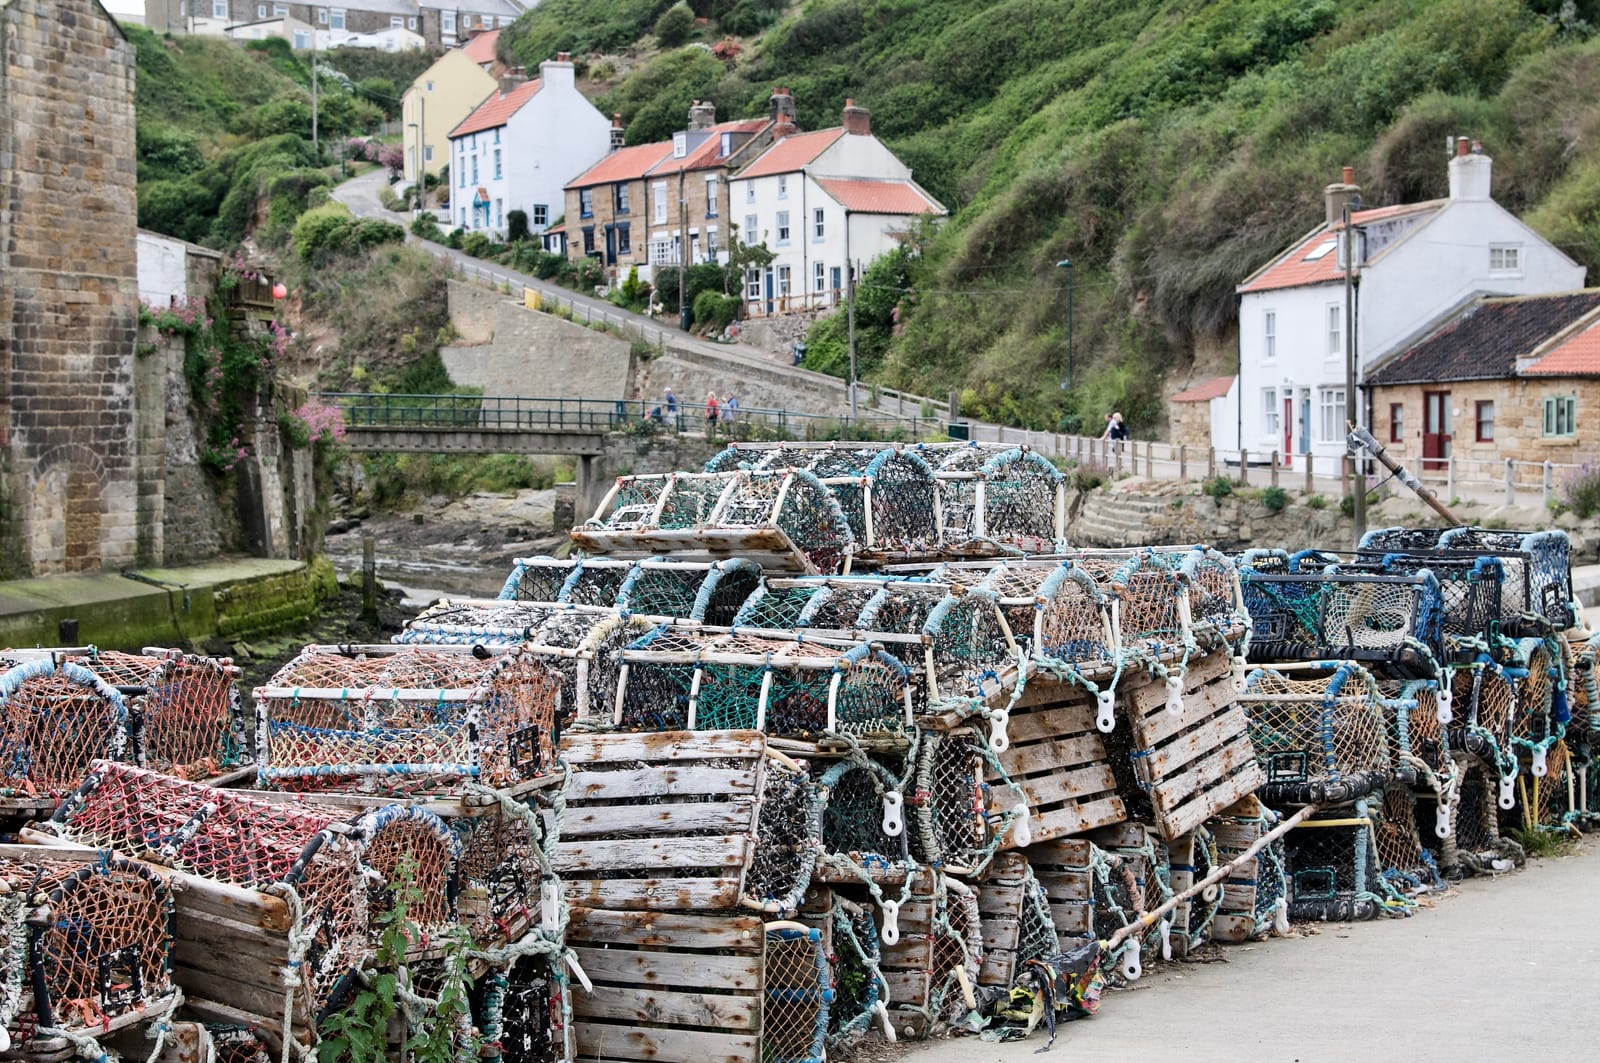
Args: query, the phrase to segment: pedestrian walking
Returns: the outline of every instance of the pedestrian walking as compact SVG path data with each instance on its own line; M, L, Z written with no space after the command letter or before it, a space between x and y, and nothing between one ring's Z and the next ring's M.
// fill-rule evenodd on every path
M705 404L705 414L708 430L713 430L719 417L719 401L714 390L708 393Z
M669 419L675 419L678 411L678 405L676 397L671 387L666 387L664 394L664 403L667 415Z
M738 401L736 395L730 392L724 399L722 407L722 420L730 422L737 420L739 409Z

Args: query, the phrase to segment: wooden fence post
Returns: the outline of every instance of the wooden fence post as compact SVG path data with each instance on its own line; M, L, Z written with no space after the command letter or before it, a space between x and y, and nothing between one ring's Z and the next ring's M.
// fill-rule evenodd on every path
M1180 444L1178 451L1178 477L1180 481L1187 481L1186 445Z
M1244 486L1248 486L1249 482L1249 462L1247 449L1241 449L1240 454L1240 468L1239 483Z
M1312 453L1306 452L1303 456L1305 468L1305 492L1308 497L1315 493L1314 487Z
M1510 506L1515 506L1514 462L1512 458L1506 458L1505 463L1504 481L1505 497L1505 505Z
M1278 451L1274 449L1271 454L1270 469L1270 485L1274 487L1279 487L1280 456Z

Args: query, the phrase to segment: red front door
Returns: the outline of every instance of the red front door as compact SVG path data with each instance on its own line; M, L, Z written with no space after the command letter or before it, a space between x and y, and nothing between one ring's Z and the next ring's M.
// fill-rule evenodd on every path
M1446 391L1424 391L1423 396L1424 401L1422 435L1422 466L1424 471L1443 471L1451 454L1452 422L1449 400L1450 393Z
M1294 451L1294 401L1292 392L1286 390L1282 403L1282 450L1284 467L1292 467L1292 455Z

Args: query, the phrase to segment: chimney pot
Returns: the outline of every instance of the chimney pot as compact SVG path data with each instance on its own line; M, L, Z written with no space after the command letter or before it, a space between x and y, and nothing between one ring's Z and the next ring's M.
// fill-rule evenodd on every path
M842 114L842 123L847 134L870 135L870 111L854 104L853 99L847 99Z
M1475 139L1471 143L1471 153L1475 155L1481 155L1483 152L1483 147L1481 142Z
M1342 168L1342 182L1346 185L1350 185L1354 183L1354 172L1353 167L1347 165Z
M1460 136L1456 142L1456 156L1450 160L1448 167L1449 197L1453 200L1483 201L1491 199L1492 173L1492 158L1484 153L1481 142Z
M1342 182L1328 185L1324 189L1325 207L1325 223L1329 230L1342 225L1344 208L1358 201L1360 188L1353 181L1354 174L1352 166L1344 166L1342 170Z
M556 55L556 62L570 62L571 58L570 52L560 51Z
M1456 155L1459 157L1465 156L1469 154L1470 146L1469 138L1462 136L1458 136L1456 143Z

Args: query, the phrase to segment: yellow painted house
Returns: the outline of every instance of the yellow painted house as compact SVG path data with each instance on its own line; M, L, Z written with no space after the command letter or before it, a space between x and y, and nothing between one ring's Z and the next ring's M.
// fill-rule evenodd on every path
M402 97L404 160L404 177L407 182L416 182L420 168L435 175L449 159L449 133L496 89L501 68L495 56L495 43L500 30L476 35L465 45L446 52L408 87Z

